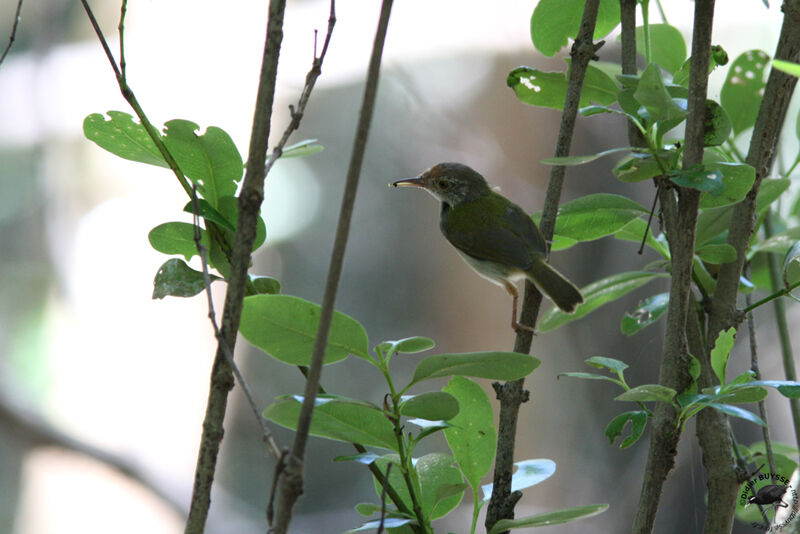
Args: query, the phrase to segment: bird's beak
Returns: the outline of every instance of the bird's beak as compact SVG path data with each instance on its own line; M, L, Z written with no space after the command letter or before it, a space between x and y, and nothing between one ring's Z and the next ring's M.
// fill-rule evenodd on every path
M423 181L421 177L416 177L412 178L405 178L394 182L389 184L396 187L417 187L424 188L425 186Z

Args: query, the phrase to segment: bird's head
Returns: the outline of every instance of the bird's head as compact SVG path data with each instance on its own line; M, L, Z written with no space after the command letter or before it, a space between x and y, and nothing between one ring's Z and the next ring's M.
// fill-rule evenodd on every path
M392 183L395 187L400 186L409 186L422 188L444 203L453 206L465 201L477 199L489 193L490 189L485 179L477 172L465 165L458 163L440 163L427 170L417 177L399 180Z

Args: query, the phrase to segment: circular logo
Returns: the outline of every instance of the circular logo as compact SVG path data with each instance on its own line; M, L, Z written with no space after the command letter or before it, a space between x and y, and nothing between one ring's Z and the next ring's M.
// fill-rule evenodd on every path
M795 520L800 512L800 503L797 489L793 487L788 478L782 475L769 473L762 473L742 485L739 496L739 504L745 508L752 506L760 507L762 520L752 522L750 526L765 532L777 532Z

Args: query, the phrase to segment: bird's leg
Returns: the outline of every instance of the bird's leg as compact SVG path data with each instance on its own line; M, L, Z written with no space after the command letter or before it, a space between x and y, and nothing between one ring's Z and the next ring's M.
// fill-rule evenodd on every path
M515 332L519 332L519 330L523 330L531 332L535 335L535 330L533 327L517 322L517 314L518 292L515 286L510 281L504 281L503 284L508 293L512 296L512 314L511 327Z

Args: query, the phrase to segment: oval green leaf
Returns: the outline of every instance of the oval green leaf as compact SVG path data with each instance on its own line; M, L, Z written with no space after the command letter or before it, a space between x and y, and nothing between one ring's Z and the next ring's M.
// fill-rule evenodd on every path
M514 463L517 469L512 476L511 487L511 491L518 491L539 484L554 474L556 470L556 463L549 459L531 459ZM490 500L493 489L493 483L482 486L484 495L483 500L486 501Z
M735 136L754 125L762 99L762 92L766 85L766 74L769 63L769 56L761 50L751 50L743 53L735 59L729 68L727 76L720 93L721 104L729 116Z
M616 274L585 286L581 291L584 297L584 303L579 306L574 314L566 314L554 306L543 316L538 329L542 332L550 331L562 325L585 316L600 307L621 297L654 279L667 277L667 274L641 271L635 271Z
M701 247L696 250L696 255L706 263L715 264L719 264L728 263L736 260L737 255L736 251L731 245L725 244L709 244Z
M789 249L784 258L782 269L782 277L786 288L791 287L800 277L800 256L800 240Z
M245 339L278 360L295 365L309 365L316 336L321 309L318 305L295 296L283 295L253 295L245 298L241 321L240 330ZM368 359L368 338L363 326L356 320L335 310L333 317L323 363L328 364L345 359L349 354Z
M377 407L361 401L330 395L319 395L316 400L309 434L338 441L349 442L391 450L397 450L397 443L392 424ZM265 409L262 416L277 424L296 431L297 421L300 413L302 397L283 397Z
M195 239L195 226L189 223L179 222L169 222L157 226L150 231L148 235L149 242L154 249L165 254L178 254L183 256L188 262L193 256L198 254ZM201 242L208 248L208 237L205 230L200 229L201 237Z
M607 504L578 506L516 519L501 519L489 530L488 534L499 534L511 529L550 526L565 523L597 515L607 510L610 505Z
M101 114L92 114L86 117L83 124L83 130L85 137L102 148L122 158L143 163L164 167L168 167L157 147L142 125L134 120L130 114L118 111L108 111L108 120Z
M480 485L480 481L489 471L493 463L496 449L496 431L493 421L493 412L491 403L485 391L475 382L467 378L455 376L443 390L455 397L461 409L459 413L449 421L453 426L444 430L445 437L458 465L466 480L475 491Z
M650 61L659 65L672 74L676 73L681 67L686 59L687 51L685 41L680 31L675 27L663 24L650 24L649 29L651 45L650 50L651 54ZM644 28L639 25L636 29L636 48L640 55L645 56L645 49Z
M444 421L449 420L456 416L459 412L459 402L451 395L444 392L428 392L418 395L409 397L402 401L399 407L401 415L410 417L414 417L431 421Z
M723 163L712 163L704 165L705 169L711 171L717 171L721 174L722 180L722 190L720 194L716 195L705 193L701 194L700 207L704 209L722 206L737 203L744 199L751 189L755 180L755 169L751 166L746 164L730 163Z
M658 384L644 384L631 389L617 396L614 400L621 401L644 402L653 401L672 402L676 395L676 391L671 388Z
M457 375L508 381L518 379L528 375L540 364L540 360L528 354L512 352L477 352L469 353L442 354L431 356L421 361L416 367L412 381L403 391L423 380Z
M631 336L655 322L666 312L669 301L669 293L662 293L649 297L641 302L637 308L632 312L626 312L621 321L621 330L624 335Z

